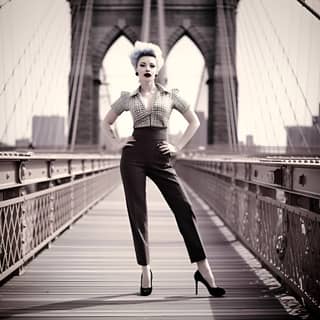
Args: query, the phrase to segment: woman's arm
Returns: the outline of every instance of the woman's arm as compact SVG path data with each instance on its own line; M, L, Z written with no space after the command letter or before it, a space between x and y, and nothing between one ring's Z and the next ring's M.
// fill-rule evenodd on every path
M160 146L159 147L161 151L165 154L168 153L172 154L176 154L179 151L188 143L199 127L200 126L200 122L198 118L198 117L194 111L190 109L183 113L184 118L189 122L188 126L183 135L178 142L174 145L173 145L169 143L165 143Z
M116 113L111 109L110 109L103 120L102 125L104 131L106 135L107 141L107 143L111 150L116 151L120 150L126 143L127 141L123 139L119 139L114 133L113 129L111 127L118 117L117 113Z
M179 152L187 143L188 143L195 133L199 127L200 126L200 122L198 117L196 113L192 110L190 109L183 113L184 118L189 122L188 126L183 135L180 139L176 144L176 146Z

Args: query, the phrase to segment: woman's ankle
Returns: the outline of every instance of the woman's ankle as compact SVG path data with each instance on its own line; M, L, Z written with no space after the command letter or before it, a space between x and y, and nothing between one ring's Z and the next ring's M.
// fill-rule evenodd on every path
M197 262L198 269L201 274L208 282L210 286L214 287L216 286L215 279L211 270L209 263L207 259L202 260Z
M141 266L142 272L142 283L141 283L143 288L147 288L151 286L151 270L150 265L145 265L147 266Z

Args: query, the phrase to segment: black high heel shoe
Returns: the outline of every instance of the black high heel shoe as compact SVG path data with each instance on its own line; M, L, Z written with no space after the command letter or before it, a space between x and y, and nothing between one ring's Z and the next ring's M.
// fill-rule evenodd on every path
M141 279L140 294L142 296L147 296L151 294L152 290L152 283L153 277L152 272L150 269L151 279L151 287L145 288L142 287L142 273L141 275Z
M198 293L198 283L199 281L203 283L206 287L208 291L212 296L216 297L220 297L224 295L225 294L225 290L223 288L219 287L211 287L208 283L203 277L199 271L200 270L197 270L194 275L195 285L195 290L196 296Z

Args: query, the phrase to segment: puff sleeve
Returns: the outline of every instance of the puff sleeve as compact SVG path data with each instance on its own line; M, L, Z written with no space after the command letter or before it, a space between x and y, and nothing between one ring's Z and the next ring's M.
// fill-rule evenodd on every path
M118 115L122 114L122 112L127 111L129 110L128 103L129 92L123 91L122 91L120 96L115 102L111 104L111 109Z
M190 109L190 104L182 98L179 94L179 90L177 89L172 89L171 93L172 95L172 103L173 103L172 107L178 111L183 114L184 113L188 110Z

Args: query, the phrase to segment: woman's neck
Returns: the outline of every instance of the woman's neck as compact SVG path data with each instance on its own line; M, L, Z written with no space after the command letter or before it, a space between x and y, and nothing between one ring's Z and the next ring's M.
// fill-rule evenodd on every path
M144 93L149 93L153 92L156 88L156 86L154 82L144 82L146 83L141 82L141 87L140 89L141 93L146 94Z

